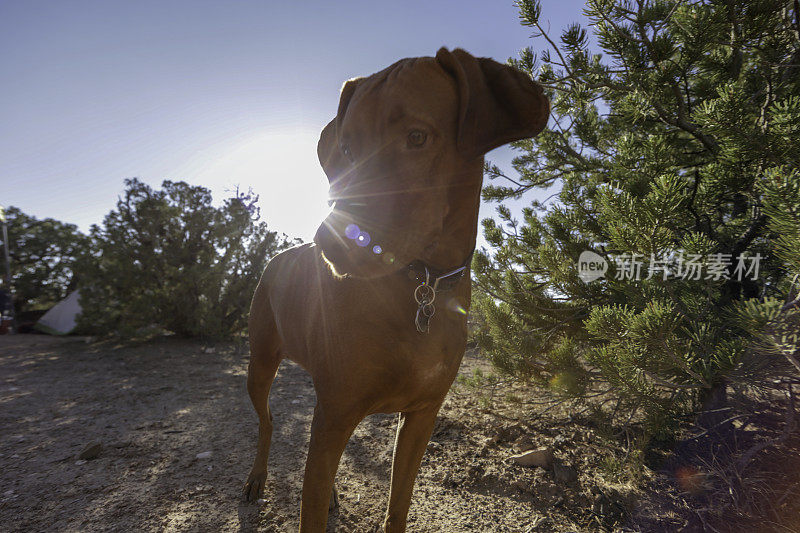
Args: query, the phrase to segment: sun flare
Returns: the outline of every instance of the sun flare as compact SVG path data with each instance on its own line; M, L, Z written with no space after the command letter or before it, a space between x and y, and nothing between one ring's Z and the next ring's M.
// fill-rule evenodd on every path
M217 157L201 165L195 175L198 182L214 189L215 198L227 197L237 185L246 191L249 186L259 195L262 218L273 229L293 237L299 237L306 241L311 241L318 226L331 210L327 203L328 193L328 181L320 166L316 152L318 132L303 130L286 132L271 132L256 134L229 144L220 150Z

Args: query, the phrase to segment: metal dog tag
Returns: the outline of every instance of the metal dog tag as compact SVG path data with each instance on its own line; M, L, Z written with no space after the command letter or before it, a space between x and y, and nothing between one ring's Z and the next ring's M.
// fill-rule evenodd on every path
M431 318L435 312L435 306L433 305L436 295L435 289L425 281L415 289L414 295L418 308L415 319L416 329L421 333L425 333L429 332Z

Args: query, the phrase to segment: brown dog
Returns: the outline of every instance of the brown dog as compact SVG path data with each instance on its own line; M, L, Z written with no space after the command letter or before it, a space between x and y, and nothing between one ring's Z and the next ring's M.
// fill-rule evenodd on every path
M438 411L456 375L467 342L466 317L470 302L469 264L476 238L484 153L500 145L538 134L548 122L549 104L540 86L523 73L487 58L476 58L464 51L440 49L435 57L406 58L371 76L347 81L342 90L337 116L322 131L317 153L329 180L334 209L319 228L313 243L297 247L276 256L265 270L252 302L249 325L251 353L247 384L260 424L256 458L243 492L250 501L259 497L265 485L272 424L267 395L282 358L295 360L312 375L317 396L303 486L300 531L324 531L329 501L341 455L355 427L368 414L399 412L385 531L404 531L415 478Z

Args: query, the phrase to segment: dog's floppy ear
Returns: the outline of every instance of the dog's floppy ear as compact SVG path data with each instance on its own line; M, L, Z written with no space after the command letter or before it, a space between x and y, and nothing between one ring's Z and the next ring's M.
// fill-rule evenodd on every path
M459 108L457 144L460 151L471 156L478 156L509 142L534 136L546 126L549 115L549 102L541 86L521 71L488 58L476 58L464 50L456 49L451 52L442 47L436 54L436 60L445 71L456 79L459 96Z
M317 151L320 163L328 178L329 182L333 182L343 172L346 167L347 162L341 152L339 145L337 130L336 117L325 126L322 131L318 142Z
M319 161L331 184L340 178L349 166L349 162L342 153L340 145L339 131L350 101L358 85L364 78L356 78L347 81L342 87L340 100L336 117L328 123L321 133L317 149Z

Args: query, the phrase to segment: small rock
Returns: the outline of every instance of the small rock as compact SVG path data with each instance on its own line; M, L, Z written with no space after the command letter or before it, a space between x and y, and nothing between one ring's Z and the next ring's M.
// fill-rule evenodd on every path
M78 460L89 460L96 459L101 453L103 448L101 443L92 443L83 450L78 456Z
M196 459L207 459L211 457L212 453L211 451L205 451L207 452L202 452L197 454L196 457Z
M301 402L301 400L297 399L293 400L292 399L291 404L297 405L295 404L300 404Z
M80 466L81 465L86 464L87 461L85 460L77 460L75 463L75 464Z
M555 481L563 484L575 482L578 478L578 474L576 470L570 466L566 465L557 462L553 464L553 476Z
M258 499L257 502L258 505L261 506L265 505L267 502L267 500L262 498L260 499Z
M207 347L203 349L203 353L208 354L214 354L216 350L215 349L214 347Z
M514 463L524 466L535 466L545 469L549 468L553 461L553 453L551 449L546 448L535 450L530 450L517 455L512 456L511 458Z

